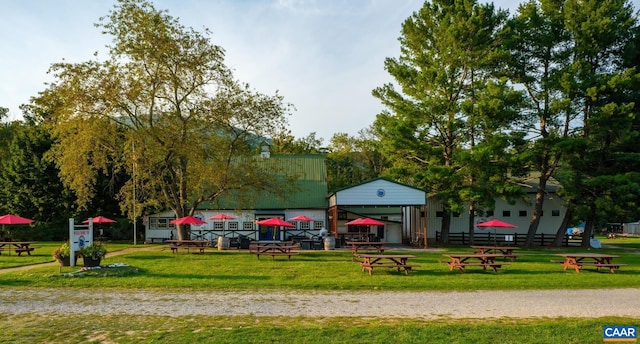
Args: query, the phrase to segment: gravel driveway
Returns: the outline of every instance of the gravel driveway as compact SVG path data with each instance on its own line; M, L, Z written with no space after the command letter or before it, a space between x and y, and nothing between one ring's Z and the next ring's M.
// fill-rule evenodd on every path
M559 290L448 292L299 292L268 293L261 295L250 292L196 292L185 295L181 293L137 290L133 291L103 291L56 288L47 289L35 288L19 289L1 288L0 293L0 313L9 314L35 313L40 314L67 313L109 315L113 314L182 316L195 315L214 316L218 315L293 316L327 317L346 316L401 317L433 319L438 318L494 318L567 317L592 318L610 316L640 318L640 289L580 290L573 290L569 293Z

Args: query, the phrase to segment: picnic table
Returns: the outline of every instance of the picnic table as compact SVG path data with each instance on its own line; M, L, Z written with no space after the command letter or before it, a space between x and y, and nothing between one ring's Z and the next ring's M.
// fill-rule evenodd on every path
M23 241L19 242L10 241L8 242L0 242L0 255L4 251L9 251L9 254L11 254L11 251L16 252L20 256L24 252L31 256L31 252L36 248L30 246L34 243L30 242Z
M354 255L358 255L358 251L364 251L366 250L375 251L379 253L383 253L385 249L386 242L364 241L348 241L344 244L351 246L351 250Z
M259 260L260 255L271 255L273 260L276 256L287 256L289 260L292 255L296 255L299 254L300 247L300 243L294 243L291 241L255 241L250 243L249 248L249 253L255 254Z
M199 251L199 253L204 253L205 248L209 246L209 241L205 240L166 240L165 243L169 244L169 248L171 249L172 253L177 253L180 248L185 249L188 253L192 249Z
M608 268L612 274L616 268L617 269L626 264L613 263L612 260L620 256L615 255L592 253L561 253L555 255L565 257L565 261L560 261L565 271L568 268L573 268L579 273L583 266L587 265L596 267L597 271L600 271L602 267Z
M380 254L360 254L359 257L363 259L360 263L363 271L368 270L371 276L374 268L379 267L392 268L396 268L399 273L403 269L406 276L413 267L420 266L418 265L412 265L408 264L408 259L416 257L412 255L402 255Z
M509 246L490 246L476 245L472 245L471 248L474 248L476 254L501 254L506 258L510 258L513 262L517 256L514 253L515 250L519 249L519 247Z
M449 257L451 261L447 263L451 271L456 268L458 268L462 274L467 266L482 266L485 271L488 267L492 268L495 272L504 265L508 265L508 263L496 263L495 260L496 258L505 256L503 254L489 253L482 254L474 253L459 253L461 254L454 253L450 253L443 256Z

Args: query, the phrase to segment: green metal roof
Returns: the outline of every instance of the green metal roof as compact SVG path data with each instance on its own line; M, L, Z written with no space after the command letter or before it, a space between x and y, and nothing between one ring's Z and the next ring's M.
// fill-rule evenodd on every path
M274 171L283 182L287 176L296 176L293 185L287 185L294 190L280 193L270 193L262 190L261 194L255 195L255 200L249 208L233 201L233 199L242 199L242 195L232 194L222 196L214 202L206 202L200 205L199 209L253 209L257 210L276 209L326 209L328 205L328 194L325 155L275 155L269 158L264 158L261 162L265 167Z

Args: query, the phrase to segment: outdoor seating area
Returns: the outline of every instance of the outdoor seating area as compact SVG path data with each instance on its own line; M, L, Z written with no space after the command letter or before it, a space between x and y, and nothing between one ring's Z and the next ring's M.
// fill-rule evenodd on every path
M256 255L259 260L260 255L271 255L273 260L277 256L287 256L290 261L292 255L298 255L300 251L300 244L289 241L253 241L249 246L249 253Z
M372 275L374 268L395 268L399 272L404 270L405 276L409 273L413 267L417 267L420 265L412 264L413 265L408 264L408 260L416 257L412 255L370 254L360 254L357 256L363 260L359 262L363 272L366 270Z
M385 250L387 243L385 242L363 241L346 241L346 246L350 247L353 254L356 255L360 252L367 251L375 251L382 254Z
M612 263L613 259L620 256L614 255L591 253L563 253L555 255L565 257L564 261L551 261L553 262L560 262L564 269L573 268L578 274L584 266L594 266L598 272L603 268L609 269L612 274L617 269L627 264Z
M19 256L23 253L27 253L27 255L31 255L31 253L35 248L31 246L34 242L28 242L24 241L20 242L16 241L6 242L2 241L4 242L0 242L0 255L4 251L9 253L14 252Z
M504 265L508 265L510 263L502 263L494 261L499 257L504 257L504 254L492 254L484 253L486 254L472 253L451 253L443 255L451 259L447 263L451 271L457 268L461 273L465 272L465 269L470 266L479 266L486 270L490 267L495 272Z
M204 253L205 249L210 246L210 242L206 240L166 240L165 243L167 243L169 248L171 249L172 253L177 253L181 249L186 250L189 254L193 249L194 253Z
M514 254L515 249L516 251L520 247L512 246L492 246L472 245L471 248L474 248L476 254L501 254L505 259L508 258L513 262L518 256Z

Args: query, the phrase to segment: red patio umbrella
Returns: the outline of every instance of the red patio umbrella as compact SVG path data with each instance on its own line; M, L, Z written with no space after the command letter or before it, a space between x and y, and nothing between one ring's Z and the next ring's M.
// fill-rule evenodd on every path
M4 234L4 225L30 224L31 223L35 221L33 220L15 215L11 214L5 214L7 215L0 216L0 224L2 224L2 230ZM9 239L11 242L11 233L9 230Z
M301 215L293 217L289 219L287 220L289 221L295 221L306 222L315 221L315 220L304 215Z
M115 223L118 221L113 220L103 216L92 217L94 225L95 224L102 224L111 223ZM89 223L89 219L86 220L81 223Z
M290 223L279 218L268 218L270 219L260 220L262 221L257 221L256 224L261 225L268 226L272 226L290 228L296 228L296 226ZM273 232L274 237L275 236L276 232Z
M218 214L208 218L211 220L228 220L235 219L235 217L225 214Z
M192 216L186 216L181 218L175 219L170 221L170 223L182 225L184 224L195 225L202 225L208 223Z
M366 217L368 218L359 218L346 223L347 225L356 226L360 226L367 227L367 236L369 233L369 226L384 226L385 224L386 223L370 218Z
M259 225L273 226L277 226L291 228L295 228L295 225L292 224L279 218L271 218L255 222Z
M477 224L478 227L488 227L486 228L493 227L494 229L494 244L495 246L497 242L496 235L496 228L517 228L517 226L495 219Z
M223 224L223 238L225 235L225 226L224 221L227 220L235 219L235 217L222 213L213 216L208 219L213 220L222 220Z
M360 226L369 226L373 225L382 226L386 224L382 222L371 218L366 217L368 218L359 218L346 223L347 225Z
M117 223L117 221L111 219L103 216L98 216L92 218L94 224L106 224ZM99 231L100 237L103 237L103 228L99 228ZM89 219L86 220L81 223L89 223ZM98 239L101 240L103 239Z

